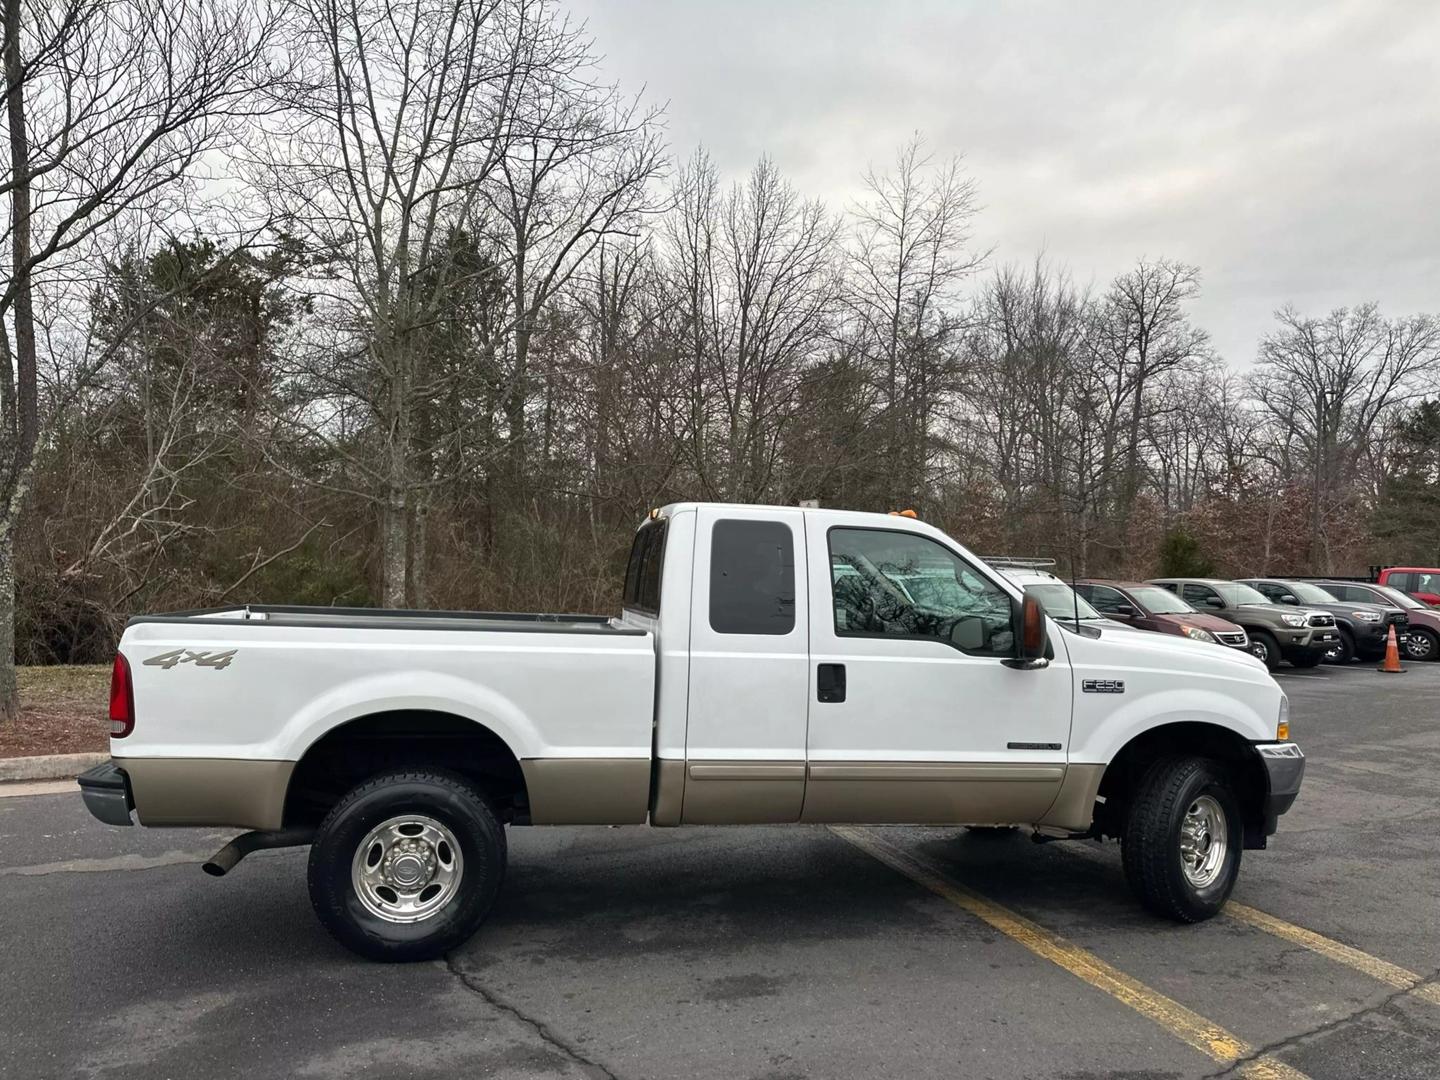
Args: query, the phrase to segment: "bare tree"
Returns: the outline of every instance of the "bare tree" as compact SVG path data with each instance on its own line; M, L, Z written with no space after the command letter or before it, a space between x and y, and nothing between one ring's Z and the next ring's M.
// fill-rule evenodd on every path
M486 385L504 400L516 452L522 449L526 359L539 310L599 240L638 209L646 180L660 164L652 117L589 80L589 42L544 0L293 0L289 24L293 54L302 57L298 87L283 101L297 122L265 148L261 183L289 227L329 254L340 287L328 299L329 323L294 373L296 394L279 402L280 428L328 453L336 470L320 482L368 499L381 511L382 597L388 606L422 602L428 500L472 427L490 422L435 404L474 397ZM484 330L471 364L439 364L436 337L461 316L456 306L482 295L493 311L470 325ZM493 284L513 298L507 313L495 318Z
M620 96L619 89L596 82L591 42L566 21L554 21L543 27L543 39L531 47L549 56L542 80L536 75L516 102L515 114L509 121L510 136L498 161L495 184L484 186L485 208L477 229L489 238L509 285L512 331L505 413L512 480L519 480L526 456L525 406L530 376L530 347L543 311L607 237L635 234L646 214L655 211L653 183L662 175L665 162L659 128L660 110Z
M744 183L736 183L722 196L712 164L701 152L680 172L676 207L668 219L669 271L674 289L684 307L686 362L689 372L691 463L700 489L710 497L755 502L772 489L784 429L796 410L803 372L827 340L840 289L835 267L838 225L818 202L802 200L770 161L762 159Z
M1134 269L1115 278L1099 306L1094 360L1104 373L1104 412L1101 418L1108 475L1118 477L1118 486L1113 495L1113 547L1123 547L1144 469L1142 431L1163 399L1151 393L1155 380L1174 368L1203 357L1208 347L1208 335L1190 322L1187 306L1199 293L1199 269L1166 259L1141 260Z
M1291 467L1300 464L1289 456L1295 451L1308 475L1310 560L1313 568L1327 573L1333 571L1333 555L1326 530L1327 516L1339 509L1373 434L1378 433L1397 408L1440 386L1440 321L1428 316L1386 320L1372 303L1353 309L1339 308L1322 318L1307 318L1288 306L1276 314L1281 327L1263 340L1252 392L1277 428L1276 441Z
M862 177L866 194L850 211L853 240L846 297L858 343L875 372L884 400L885 459L898 496L919 504L924 494L929 439L938 404L951 389L954 356L952 339L959 325L956 286L983 263L987 253L968 250L971 225L976 209L974 182L964 174L959 156L938 164L918 133L898 150L892 172L883 174L869 168Z
M103 348L85 345L86 283L97 277L99 247L135 223L183 219L181 198L205 157L229 144L249 106L268 40L264 15L249 5L181 0L3 0L3 55L8 161L0 192L8 207L2 227L11 273L0 294L0 585L0 716L13 717L17 704L14 674L14 528L28 500L40 437L48 420L40 408L40 372L50 370L64 386L80 386L109 359L126 335L124 326Z

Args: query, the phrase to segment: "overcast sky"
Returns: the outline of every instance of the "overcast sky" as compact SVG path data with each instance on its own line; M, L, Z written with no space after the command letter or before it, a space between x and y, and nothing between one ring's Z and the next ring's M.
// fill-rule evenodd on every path
M866 163L884 164L910 132L921 130L940 154L963 153L980 193L979 241L997 262L1026 261L1042 246L1083 284L1099 285L1142 255L1171 257L1200 265L1205 289L1195 314L1229 362L1247 366L1275 308L1289 301L1309 313L1374 299L1392 316L1440 309L1440 2L1162 3L1153 2L862 2L842 0L570 0L569 8L588 20L610 77L668 105L671 148L681 158L702 143L723 170L737 176L766 153L801 190L841 208L854 194Z

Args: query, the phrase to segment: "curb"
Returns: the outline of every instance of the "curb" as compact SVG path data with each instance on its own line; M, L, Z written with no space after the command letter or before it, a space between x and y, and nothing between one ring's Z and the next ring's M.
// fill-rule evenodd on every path
M93 752L86 753L29 756L9 758L0 758L0 782L15 781L68 779L110 759L109 753Z

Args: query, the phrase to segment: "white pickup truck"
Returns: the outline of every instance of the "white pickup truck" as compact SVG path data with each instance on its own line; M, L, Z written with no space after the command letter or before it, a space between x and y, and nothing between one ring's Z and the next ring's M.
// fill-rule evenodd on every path
M1262 848L1299 790L1305 759L1288 737L1287 697L1258 661L1237 651L1171 636L1047 618L1039 603L936 528L904 516L796 508L682 503L655 510L640 527L628 562L622 612L617 618L254 606L136 617L123 633L111 693L112 761L79 778L84 799L96 818L117 825L249 828L204 867L218 876L252 849L309 843L308 884L319 919L347 947L384 961L434 957L472 935L492 908L506 865L505 825L836 823L1033 826L1039 838L1118 837L1128 879L1147 908L1178 921L1204 920L1223 906L1237 876L1242 848Z

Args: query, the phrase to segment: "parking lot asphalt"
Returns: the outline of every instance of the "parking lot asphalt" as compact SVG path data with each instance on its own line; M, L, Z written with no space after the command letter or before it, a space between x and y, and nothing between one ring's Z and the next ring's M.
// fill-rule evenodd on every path
M1368 664L1279 674L1292 703L1292 734L1310 756L1304 790L1267 851L1247 851L1231 909L1208 924L1181 928L1140 911L1120 874L1118 846L1085 841L1035 845L1019 833L984 835L952 829L779 827L719 829L511 829L511 873L490 923L445 962L387 967L357 960L325 936L308 908L302 851L261 852L219 881L197 867L230 833L109 828L88 818L76 793L0 798L0 1077L725 1077L1170 1078L1215 1076L1416 1078L1440 1076L1440 664L1382 677Z

